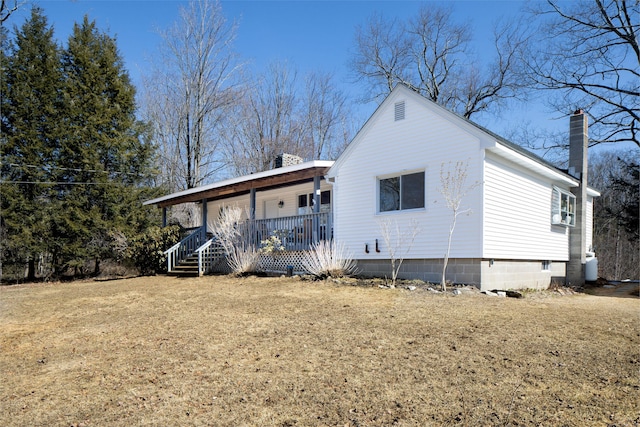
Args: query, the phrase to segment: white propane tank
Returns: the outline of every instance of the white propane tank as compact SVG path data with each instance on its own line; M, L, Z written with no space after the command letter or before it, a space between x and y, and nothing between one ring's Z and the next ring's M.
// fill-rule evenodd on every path
M585 278L586 282L593 282L597 281L598 277L598 261L596 256L594 252L586 252Z

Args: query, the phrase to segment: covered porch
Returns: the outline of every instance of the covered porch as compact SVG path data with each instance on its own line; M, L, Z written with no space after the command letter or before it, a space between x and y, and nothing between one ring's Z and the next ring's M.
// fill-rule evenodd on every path
M280 262L269 269L284 272L287 266L296 264L296 260L302 258L295 253L308 250L315 243L333 238L332 196L331 185L323 179L333 161L311 161L232 179L172 194L145 202L145 205L155 205L162 209L162 222L165 227L168 221L168 208L184 203L197 203L201 212L201 225L173 248L166 248L168 272L178 271L187 264L200 275L220 268L224 257L212 236L209 227L217 221L223 208L232 206L241 208L244 213L242 221L237 225L246 247L260 248L263 242L276 236L282 244L282 254Z

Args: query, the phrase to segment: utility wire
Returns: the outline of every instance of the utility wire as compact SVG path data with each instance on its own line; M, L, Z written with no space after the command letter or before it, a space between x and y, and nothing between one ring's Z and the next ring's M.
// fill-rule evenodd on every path
M139 174L128 172L107 171L90 169L68 168L55 166L33 165L26 164L22 165L14 163L4 163L11 167L24 168L40 169L45 170L54 169L66 171L80 172L97 173L122 175L141 176Z
M116 182L106 182L102 183L98 182L58 182L36 181L0 181L0 185L5 184L29 184L52 185L123 185L122 183Z

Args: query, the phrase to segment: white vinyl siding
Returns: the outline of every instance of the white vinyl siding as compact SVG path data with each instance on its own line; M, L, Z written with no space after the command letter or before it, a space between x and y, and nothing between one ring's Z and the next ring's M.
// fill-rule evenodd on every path
M483 257L488 258L553 260L557 261L568 260L568 229L563 226L555 226L551 224L550 217L553 187L552 183L532 175L517 165L508 163L487 151L485 159L484 198L484 244Z
M395 107L394 116L395 121L404 120L405 116L405 104L404 100L399 102L395 103Z
M481 181L481 152L479 139L423 105L413 97L405 98L406 115L404 120L395 121L394 112L396 99L391 99L381 106L339 160L334 189L334 227L336 239L344 243L355 258L378 259L388 259L388 253L382 244L379 221L385 219L396 222L402 231L407 230L414 219L421 230L405 258L441 258L445 252L451 216L438 190L440 183L441 164L461 160L469 161L468 184ZM378 213L378 178L412 173L417 171L425 171L425 208L381 213ZM474 213L459 217L453 238L451 256L462 258L481 257L481 191L479 186L462 201ZM382 252L364 253L365 244L372 248L378 238Z

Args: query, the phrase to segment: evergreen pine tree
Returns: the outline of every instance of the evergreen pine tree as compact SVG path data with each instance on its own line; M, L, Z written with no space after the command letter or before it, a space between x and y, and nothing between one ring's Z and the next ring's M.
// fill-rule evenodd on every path
M15 33L15 42L7 48L8 55L2 55L1 139L2 143L0 149L2 183L0 189L2 225L5 239L3 243L3 256L20 266L28 262L28 279L35 278L36 258L48 249L48 206L52 194L51 173L59 137L60 92L62 81L60 50L53 40L53 32L40 8L34 7L31 12L30 19Z
M60 194L63 209L53 222L56 238L60 245L60 267L79 267L87 258L95 259L95 273L99 268L99 261L111 255L110 238L115 234L129 234L139 230L146 217L141 211L140 192L145 190L143 185L148 176L152 147L144 138L144 126L135 117L135 90L125 69L114 39L98 30L94 22L85 17L82 24L75 24L63 57L65 84L64 96L66 136L62 142L59 159L62 168L58 180L68 183Z

